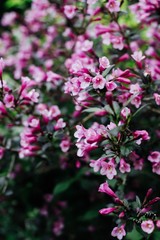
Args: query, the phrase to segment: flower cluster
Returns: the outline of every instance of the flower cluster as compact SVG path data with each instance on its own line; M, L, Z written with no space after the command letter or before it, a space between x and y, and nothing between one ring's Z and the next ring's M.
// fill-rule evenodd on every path
M160 101L160 68L159 47L160 31L159 20L160 4L159 0L150 1L146 0L140 0L132 5L120 0L99 1L95 0L79 1L64 1L32 0L30 8L25 11L23 16L17 12L5 13L1 20L0 53L0 156L1 163L0 167L5 170L0 181L2 195L8 196L16 191L14 187L22 175L27 175L26 179L30 178L30 174L39 174L54 171L54 183L51 181L55 199L52 195L52 189L45 189L43 201L29 216L38 218L39 214L44 218L51 216L50 211L56 216L50 225L50 232L56 237L68 237L65 231L69 225L67 218L71 213L66 212L67 200L63 201L57 197L79 181L81 187L89 192L89 205L93 201L97 202L99 197L90 190L91 178L96 179L92 186L97 190L97 179L104 179L104 183L100 185L98 192L106 193L113 200L108 202L106 207L98 211L102 215L112 215L117 225L110 234L120 240L124 238L137 227L137 231L143 236L156 233L160 226L160 222L156 204L159 204L160 198L155 196L150 200L152 188L147 191L148 187L159 188L160 162L160 127L158 122ZM77 217L76 221L87 220L88 215ZM87 228L90 233L95 231L96 227L91 225ZM76 206L73 212L80 208L79 202L72 200ZM72 240L78 235L78 231L69 235ZM73 195L69 193L64 199L69 199ZM55 207L51 207L52 197L54 202ZM24 223L30 229L32 224ZM40 228L39 220L35 221ZM40 185L36 185L39 192ZM52 238L50 234L48 239Z

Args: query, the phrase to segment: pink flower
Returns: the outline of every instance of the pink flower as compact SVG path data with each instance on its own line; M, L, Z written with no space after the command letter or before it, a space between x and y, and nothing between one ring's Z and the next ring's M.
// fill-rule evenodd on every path
M3 58L0 58L0 79L2 76L3 71L5 64Z
M130 87L130 93L134 94L135 95L139 95L137 94L141 93L142 90L138 83L134 84L131 84Z
M100 158L97 160L90 160L90 165L89 163L90 167L93 167L94 172L98 172L100 170L101 164L102 162L106 160L106 158L102 158L104 157Z
M56 105L54 105L50 107L49 114L49 118L50 120L55 119L61 115L61 113L59 107Z
M138 139L137 138L139 139L135 142L139 145L140 145L142 140L149 140L150 138L148 132L145 130L138 130L133 133L134 137L134 138Z
M82 157L83 156L92 150L97 148L98 147L96 142L91 144L86 142L87 141L82 140L84 141L78 142L76 143L77 149L78 147L77 155L78 157Z
M130 164L126 163L124 159L122 158L120 161L120 165L119 169L122 173L129 172L131 171Z
M151 234L154 230L154 224L152 220L146 220L142 222L141 225L142 230L148 234Z
M156 93L153 94L156 104L159 105L160 105L160 95Z
M69 150L70 146L70 140L68 139L63 139L60 144L61 149L63 152L67 152Z
M97 77L96 75L92 80L94 90L95 89L103 89L105 85L106 81L103 77L102 75L98 74L97 73Z
M81 125L77 125L76 127L77 131L74 133L74 137L77 138L79 139L76 141L80 141L83 137L84 139L87 130L82 126Z
M116 0L109 0L106 5L106 7L111 13L115 12L119 12L120 10L120 2Z
M0 147L0 159L2 159L4 155L4 148L2 147Z
M72 19L76 14L76 7L72 5L65 5L64 8L64 14L65 14L67 18Z
M138 107L142 104L141 103L142 96L136 96L133 100L132 98L131 104L135 106L136 108L140 108Z
M115 175L116 177L117 173L117 172L115 168L115 164L113 160L110 160L108 163L104 162L102 162L101 167L102 167L100 172L102 175L106 175L109 180L110 178L110 180L114 178Z
M156 151L155 151L151 152L152 153L148 156L148 160L151 162L155 163L159 163L160 161L160 152Z
M155 173L159 175L160 175L160 161L159 163L155 163L152 165L152 169L153 173Z
M117 239L122 240L120 239L124 239L123 238L126 234L126 232L124 228L124 225L119 226L121 227L116 227L112 230L111 234L113 237L117 237Z
M87 88L90 84L92 80L93 79L89 76L91 75L85 74L83 76L79 78L81 83L80 84L81 88L83 89Z
M116 89L117 88L117 84L115 82L111 81L106 83L106 87L108 91L112 91Z
M146 57L142 55L142 51L136 51L131 55L133 59L137 62L140 62Z
M6 109L3 103L0 101L0 114L1 116L7 113L6 110Z
M98 190L100 192L106 193L108 195L114 198L119 198L117 196L109 186L107 182L106 182L102 184L101 184Z
M121 116L125 119L127 119L131 112L129 108L126 107L122 109L121 112Z
M4 100L3 100L5 104L6 107L9 108L13 107L14 105L14 96L11 94L7 94L4 96Z
M57 121L55 126L54 127L55 130L59 130L65 127L66 125L66 124L62 118L59 118L61 119L57 119L59 120Z
M104 213L104 215L109 214L113 212L118 208L115 207L111 207L107 208L104 208L100 210L99 209L99 213L103 215Z
M99 58L99 64L102 69L106 69L106 68L110 67L110 63L107 57L103 56L104 57Z
M85 52L86 52L92 49L93 45L93 41L85 40L82 45L82 46L81 50Z
M28 97L32 102L37 103L39 99L39 93L35 91L37 90L33 89L26 94L27 99Z
M122 50L124 48L124 44L123 37L121 36L112 36L111 41L112 45L113 43L113 48L120 50Z
M157 220L156 224L157 228L160 228L160 220Z
M111 123L107 125L107 128L110 130L112 130L117 127L115 123L111 122L109 122Z

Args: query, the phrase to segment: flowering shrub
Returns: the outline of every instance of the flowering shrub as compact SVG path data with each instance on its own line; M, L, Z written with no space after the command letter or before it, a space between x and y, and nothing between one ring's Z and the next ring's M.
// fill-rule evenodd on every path
M12 234L7 239L44 239L103 239L115 237L119 239L159 239L160 219L159 205L160 193L158 188L160 171L160 128L158 119L160 112L160 70L159 44L160 34L159 20L160 4L159 0L150 1L146 0L140 0L134 4L116 0L100 1L63 1L33 0L30 7L22 14L15 12L5 13L1 20L0 55L0 160L2 173L0 177L1 197L2 204L0 208L1 214L6 220L2 221L2 228L0 236L4 237L8 231ZM20 212L16 225L16 231L10 227L17 211ZM113 224L104 216L109 214L112 216ZM108 224L107 232L103 232Z

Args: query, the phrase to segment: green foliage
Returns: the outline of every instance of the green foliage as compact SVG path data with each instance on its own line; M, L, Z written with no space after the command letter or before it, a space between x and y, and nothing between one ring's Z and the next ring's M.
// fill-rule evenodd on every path
M7 0L5 4L6 8L10 9L14 8L25 9L28 3L29 5L31 2L31 0L22 0L24 1L20 0Z

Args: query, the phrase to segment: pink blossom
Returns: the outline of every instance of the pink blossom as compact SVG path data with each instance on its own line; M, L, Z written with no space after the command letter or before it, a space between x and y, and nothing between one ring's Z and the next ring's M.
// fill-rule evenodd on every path
M52 230L53 232L56 236L60 236L62 233L64 226L63 220L61 219L58 220L54 222Z
M160 175L160 162L156 163L155 162L152 166L152 170L154 174L155 173L159 175Z
M154 230L155 226L154 228L154 224L152 220L146 220L142 222L141 225L142 230L148 234L151 234Z
M3 103L0 101L0 114L1 116L6 114L7 112L5 107Z
M0 147L0 159L2 159L4 155L4 150L6 150L2 147Z
M121 116L125 119L127 119L131 112L129 108L127 107L126 107L122 109L121 112Z
M80 141L84 136L85 138L86 131L87 131L83 126L79 125L76 126L77 131L74 133L74 137L79 139L76 141Z
M109 0L106 5L106 7L111 13L115 12L119 12L120 10L120 2L117 0Z
M113 48L120 50L122 50L124 48L124 44L123 37L121 36L112 36L111 41L112 45L113 43Z
M99 211L100 214L104 215L109 214L113 212L118 208L115 207L111 207L107 208L104 208L100 210Z
M55 119L61 115L61 113L59 107L56 105L52 105L49 110L48 115L48 116L50 120Z
M4 100L3 100L5 104L6 107L9 108L13 107L14 105L14 96L11 94L7 94L4 96Z
M3 58L0 58L0 79L2 76L3 71L5 64Z
M133 133L134 137L134 138L138 139L137 138L139 139L135 142L139 145L140 145L143 139L144 140L149 140L150 138L150 137L147 131L145 130L138 130Z
M156 104L159 105L160 105L160 95L156 93L153 94Z
M83 156L92 150L96 149L98 147L96 142L92 143L91 144L86 142L87 141L82 140L84 141L78 142L76 143L77 149L78 147L77 155L78 157L82 157Z
M135 95L139 94L139 92L140 94L142 90L138 83L134 84L131 84L130 87L130 93L134 94Z
M142 96L136 96L136 98L135 96L133 100L132 98L131 104L133 105L137 108L139 108L141 104L141 102Z
M2 26L8 26L13 25L14 22L17 16L17 13L15 12L8 12L10 13L5 13L3 17L1 22Z
M156 151L155 151L151 152L152 153L148 156L148 160L151 162L155 163L159 163L160 161L160 152Z
M114 198L119 198L117 196L109 186L107 182L106 182L102 184L101 184L98 190L100 192L101 192L105 193Z
M103 89L105 85L106 81L103 77L102 75L98 74L97 73L97 77L96 75L92 80L94 90L95 89Z
M101 157L100 159L96 160L90 160L90 165L89 163L90 167L93 167L93 171L95 172L98 172L100 169L102 161L103 161ZM104 158L103 157L103 159L104 159Z
M118 126L114 123L113 122L109 122L111 123L107 125L107 128L110 130L112 130Z
M133 161L134 169L137 170L142 170L144 165L144 159L142 158L138 159L136 159Z
M81 50L85 52L86 52L92 49L93 45L93 41L85 40L82 45L82 46Z
M91 75L85 74L83 76L79 78L81 83L80 84L81 88L83 89L87 88L90 84L92 80L93 79L89 76Z
M70 140L68 139L63 139L60 144L61 149L63 152L67 152L69 150L70 146Z
M106 69L106 68L110 67L110 63L108 58L104 56L100 58L99 59L99 64L102 69Z
M75 18L76 12L76 7L72 5L65 5L64 8L64 14L65 14L67 18L72 19L74 16Z
M131 55L133 59L137 62L141 62L145 57L144 55L143 57L142 51L136 51Z
M126 232L124 228L124 225L119 226L121 227L116 227L112 230L111 235L114 237L118 237L116 238L120 240L123 239L124 236L126 236Z
M117 88L117 84L115 82L111 81L110 81L106 83L106 87L108 91L112 91L116 89Z
M66 124L62 118L58 119L58 120L55 125L54 128L55 130L59 130L65 127L66 125Z
M122 157L120 161L120 165L119 169L122 173L129 172L131 171L130 164L126 163L124 159Z
M160 228L160 220L157 220L156 223L157 228Z
M101 167L102 167L100 172L102 175L106 175L109 180L110 178L110 180L114 178L115 175L116 177L117 173L117 172L115 168L115 164L113 160L110 160L108 163L104 162L101 163Z
M33 89L27 93L25 97L29 98L32 102L37 103L39 100L39 93L35 91L37 90Z
M86 130L85 135L86 141L90 143L96 142L101 139L101 136L97 133L96 129L90 128Z

